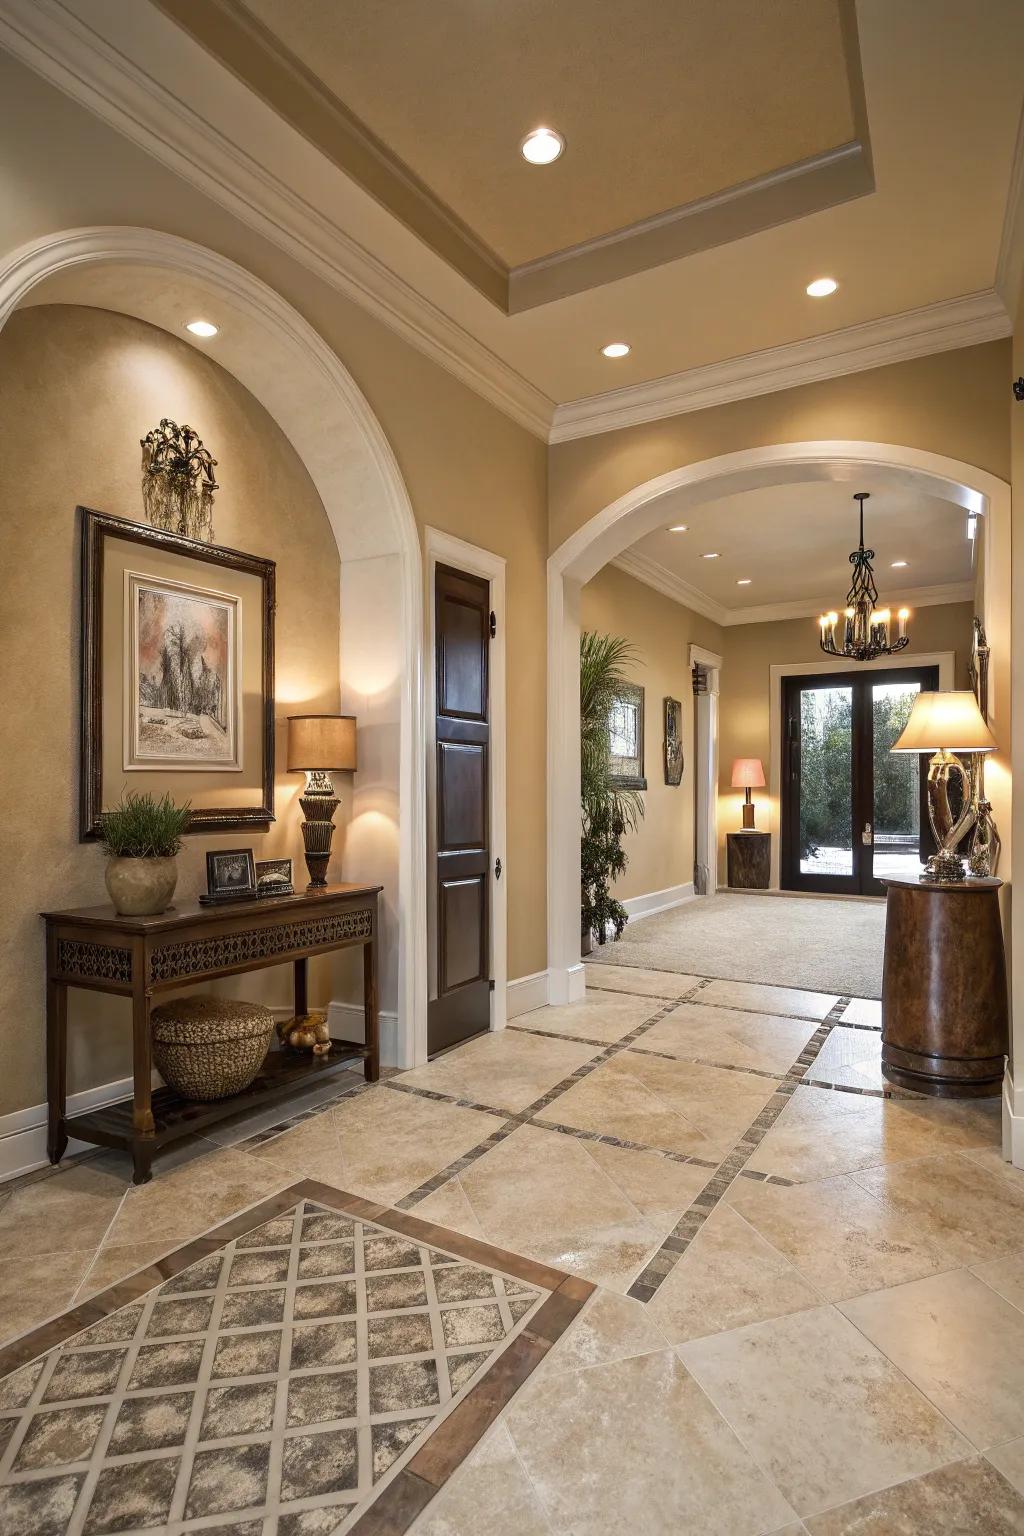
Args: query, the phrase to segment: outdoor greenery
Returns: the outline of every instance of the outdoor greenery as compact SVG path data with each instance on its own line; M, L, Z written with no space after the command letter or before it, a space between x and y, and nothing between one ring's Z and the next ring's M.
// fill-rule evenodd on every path
M852 695L848 688L822 688L805 690L801 697L800 820L801 857L807 857L820 847L849 848L851 839ZM892 754L890 748L906 724L916 694L910 688L874 688L873 701L874 835L915 836L919 828L919 781L916 758Z
M180 851L182 835L191 819L190 803L178 807L166 793L159 801L150 793L127 792L122 797L120 804L102 816L102 848L108 856L121 858L172 857Z
M610 887L626 868L628 858L621 845L625 832L635 830L644 813L644 803L638 791L622 790L612 782L610 768L609 713L625 680L624 669L637 658L633 648L625 639L584 631L581 636L580 661L582 864L581 913L583 933L595 932L600 943L605 942L609 925L619 938L628 920L623 905L612 897Z

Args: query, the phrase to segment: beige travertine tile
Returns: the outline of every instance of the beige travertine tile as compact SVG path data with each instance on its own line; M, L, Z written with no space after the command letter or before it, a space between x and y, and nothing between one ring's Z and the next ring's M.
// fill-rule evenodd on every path
M1024 1179L988 1167L957 1153L858 1171L854 1176L863 1189L898 1213L907 1216L958 1262L966 1265L1019 1252L1024 1222Z
M710 982L701 992L701 1001L722 1006L729 1006L777 1015L787 1014L822 1021L838 1000L838 996L799 989L754 983L717 979Z
M153 1262L180 1245L180 1239L169 1240L127 1245L105 1245L99 1249L83 1278L74 1299L79 1302L117 1283L129 1275Z
M994 1446L986 1453L986 1457L1012 1485L1019 1494L1024 1495L1024 1436ZM1020 1529L1024 1529L1023 1521Z
M811 1515L906 1477L917 1475L969 1453L970 1447L914 1386L845 1318L832 1307L822 1307L701 1339L678 1347L681 1358L757 1460L767 1470L800 1515Z
M898 1213L872 1197L848 1175L821 1181L789 1187L749 1183L745 1191L732 1193L731 1204L756 1230L794 1265L828 1300L837 1300L954 1268L954 1261L904 1214Z
M534 1035L507 1030L482 1036L429 1064L401 1074L400 1082L516 1112L525 1108L598 1053L600 1048L556 1037L542 1039Z
M679 1163L657 1153L624 1148L593 1141L580 1141L581 1145L607 1176L626 1196L642 1215L660 1229L669 1230L711 1177L713 1170L696 1165Z
M563 1095L539 1117L678 1152L709 1158L721 1158L734 1146L775 1090L774 1082L738 1071L723 1070L689 1062L662 1059L626 1051L599 1067Z
M478 1219L474 1213L459 1179L455 1176L415 1206L414 1214L423 1219L479 1239L485 1239L485 1235Z
M666 1232L646 1219L603 1172L577 1138L524 1125L461 1173L461 1184L488 1242L584 1276L617 1291L626 1290Z
M633 1531L652 1536L764 1536L791 1521L793 1513L671 1351L661 1351L569 1373L544 1372L514 1401L507 1423L528 1474L556 1530L574 1536L608 1536L608 1532Z
M971 1266L972 1272L990 1286L994 1291L1019 1309L1024 1311L1024 1251L1006 1259L982 1262Z
M403 1196L488 1137L500 1122L491 1114L420 1098L380 1086L341 1104L332 1111L340 1139L346 1190L391 1203Z
M616 991L647 997L654 997L664 1000L680 997L694 988L700 979L696 976L610 964L595 964L589 963L584 966L588 988Z
M102 1240L125 1194L125 1180L101 1165L92 1161L60 1169L57 1173L27 1184L16 1190L0 1208L0 1252L15 1252L21 1258L64 1251L94 1248Z
M959 1270L860 1297L842 1304L840 1310L909 1377L979 1450L1024 1433L1024 1316L970 1272Z
M680 1005L646 1033L638 1044L648 1049L666 1052L681 1059L703 1059L740 1067L754 1068L784 1074L790 1070L817 1026L813 1020L799 1020L714 1006L700 1001Z
M945 1531L960 1536L1018 1536L1024 1528L1024 1500L981 1456L961 1461L864 1497L806 1521L808 1536L934 1536Z
M706 1221L647 1306L650 1313L670 1341L677 1343L821 1304L822 1297L775 1248L763 1239L746 1221L722 1204Z
M315 1179L338 1187L344 1187L343 1161L336 1122L331 1111L326 1109L297 1126L255 1146L238 1149L257 1160L263 1168L271 1168L287 1176L287 1183L305 1178Z
M548 1356L544 1368L559 1371L582 1369L658 1350L664 1350L668 1341L651 1317L650 1308L630 1298L600 1287L593 1297Z
M0 1341L5 1341L22 1333L64 1310L70 1305L78 1286L93 1260L93 1249L20 1256L15 1246L9 1243L0 1266Z
M860 998L853 998L841 1014L841 1020L844 1024L864 1026L881 1029L881 1000Z
M295 1180L294 1170L269 1163L233 1149L219 1149L192 1161L186 1166L156 1174L150 1183L129 1188L105 1239L108 1245L119 1246L173 1239L171 1246L204 1232L237 1211L243 1209Z
M881 1034L839 1026L834 1028L814 1061L805 1074L808 1079L879 1091L886 1086L881 1070Z
M413 1528L417 1536L506 1536L513 1531L518 1536L549 1536L552 1530L539 1499L523 1467L507 1429L500 1423L490 1431L424 1512Z
M659 998L643 998L626 995L617 996L595 991L579 1002L539 1009L512 1021L512 1028L518 1023L529 1029L608 1043L617 1041L658 1012L664 1004Z

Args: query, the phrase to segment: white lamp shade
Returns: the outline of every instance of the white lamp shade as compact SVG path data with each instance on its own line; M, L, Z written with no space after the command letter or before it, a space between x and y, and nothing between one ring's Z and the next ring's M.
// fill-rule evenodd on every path
M982 715L973 692L969 690L952 690L943 692L921 691L915 700L906 727L892 748L892 752L909 752L920 753L944 750L954 752L987 752L996 750L998 745Z
M758 759L740 758L734 761L732 766L731 787L736 788L756 788L765 787L765 779L762 761Z

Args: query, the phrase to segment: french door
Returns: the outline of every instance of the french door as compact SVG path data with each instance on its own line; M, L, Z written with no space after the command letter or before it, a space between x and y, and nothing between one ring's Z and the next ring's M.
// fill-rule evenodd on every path
M927 755L892 754L890 750L905 725L917 692L938 688L938 667L819 674L784 679L783 700L781 885L786 889L869 895L882 894L881 877L916 878L934 847L927 819L926 798Z

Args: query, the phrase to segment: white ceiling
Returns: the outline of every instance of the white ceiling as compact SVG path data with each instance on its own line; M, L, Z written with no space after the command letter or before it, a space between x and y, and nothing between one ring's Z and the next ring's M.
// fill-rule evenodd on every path
M662 572L684 601L688 589L712 609L723 609L733 623L761 616L750 610L787 605L810 612L842 608L850 580L849 554L858 544L858 523L853 491L870 491L865 507L865 545L877 552L874 567L881 604L890 605L899 599L936 598L935 590L973 580L973 546L966 534L966 512L951 502L887 484L883 471L858 471L851 481L772 485L712 501L676 515L671 495L663 499L663 527L632 545L622 562L636 574ZM674 533L667 530L677 521L686 522L689 531ZM906 568L892 569L893 560L907 560ZM719 552L718 560L701 558L708 552ZM750 585L736 585L740 578L749 578Z

